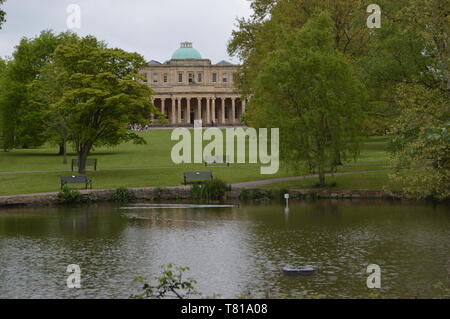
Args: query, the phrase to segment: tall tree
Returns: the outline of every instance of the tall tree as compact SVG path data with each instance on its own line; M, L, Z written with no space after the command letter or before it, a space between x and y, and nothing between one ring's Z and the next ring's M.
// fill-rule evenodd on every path
M3 5L6 0L0 0L0 29L2 28L2 24L6 21L6 15L5 11L1 9L2 4Z
M364 85L356 78L354 70L346 57L335 48L333 36L333 21L328 14L322 13L311 19L296 33L289 32L282 35L276 49L263 60L255 81L252 98L249 104L247 117L249 124L255 127L279 127L281 135L280 147L283 158L293 165L307 161L315 163L319 174L319 186L324 186L327 166L335 160L337 152L344 157L357 154L364 120L363 104L366 98Z
M74 40L77 36L72 33L63 33L59 35L55 35L52 31L44 31L37 37L32 39L24 38L22 39L13 54L12 60L8 63L4 78L5 85L0 93L0 111L4 122L3 128L4 143L9 148L20 146L26 147L31 146L39 146L47 140L45 124L48 120L45 115L45 105L38 105L31 103L32 99L30 85L35 79L39 78L42 67L51 60L54 51L59 44Z
M394 175L394 180L401 183L406 192L417 197L435 197L441 199L450 197L449 191L450 183L450 150L448 137L450 133L450 113L449 109L450 93L450 0L411 0L395 15L393 20L387 22L386 29L378 34L377 55L371 55L368 62L372 67L370 77L376 81L383 81L394 88L396 102L399 107L399 114L392 124L393 141L392 139L393 163L398 173Z
M54 100L50 106L49 113L60 120L71 138L79 157L79 172L84 174L88 155L94 147L100 145L115 145L123 141L132 140L137 143L144 143L143 139L126 129L129 123L146 123L152 108L151 101L151 89L135 79L141 78L137 70L146 64L143 57L136 53L129 53L119 49L110 49L102 42L88 35L74 43L59 45L47 66L46 76L38 80L41 87L46 87L53 92Z
M3 79L4 79L5 74L6 70L6 61L4 61L1 57L0 59L0 91L1 93L4 89L5 83ZM6 151L8 150L5 146L3 134L3 127L5 123L3 119L3 115L1 111L0 113L0 147L1 147ZM4 96L0 93L0 105L2 105L2 101L1 100Z
M446 199L450 198L450 112L448 96L439 90L432 90L420 85L402 84L398 89L397 99L402 111L392 125L393 137L393 153L392 162L396 170L392 177L394 182L402 186L406 194L415 198L425 198Z
M232 32L232 37L228 44L229 54L238 56L243 63L239 76L240 82L238 82L239 87L243 93L251 94L251 85L261 63L268 54L276 49L282 35L290 32L295 33L311 18L319 11L328 11L332 19L333 45L340 51L351 58L363 57L367 52L367 44L370 40L370 31L366 26L366 8L370 1L360 0L318 0L314 1L306 0L253 0L251 6L255 13L248 19L242 18L237 20L237 29Z
M368 89L369 98L365 106L365 111L368 116L364 126L370 131L388 132L388 120L398 114L393 95L388 89L387 83L380 81L372 81L368 75L366 57L376 50L373 43L375 39L374 35L379 31L368 28L366 24L368 15L366 8L374 1L363 0L253 0L251 5L255 13L249 19L238 19L236 28L228 45L229 54L238 56L243 62L237 77L237 85L243 95L250 96L253 92L253 86L262 62L270 52L275 50L282 34L289 32L295 32L320 10L329 11L333 22L332 29L334 47L351 61L359 75ZM389 0L379 0L382 4L383 19L402 8L401 3L408 0L401 0L395 1L396 5L392 5Z

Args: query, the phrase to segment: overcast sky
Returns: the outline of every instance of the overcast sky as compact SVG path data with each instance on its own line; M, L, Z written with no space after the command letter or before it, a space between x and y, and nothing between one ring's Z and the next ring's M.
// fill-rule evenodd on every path
M0 57L9 56L22 37L34 37L41 31L45 29L52 29L58 32L69 30L66 22L69 16L67 9L70 4L78 4L81 9L81 28L72 30L81 35L90 34L108 43L110 47L119 47L125 50L141 53L147 60L154 60L165 62L179 46L180 42L187 41L193 42L194 47L201 53L203 58L210 58L214 64L224 59L237 63L238 59L229 57L226 51L227 42L230 38L237 17L248 17L251 13L249 0L7 0L3 7L7 14L7 21L0 32Z

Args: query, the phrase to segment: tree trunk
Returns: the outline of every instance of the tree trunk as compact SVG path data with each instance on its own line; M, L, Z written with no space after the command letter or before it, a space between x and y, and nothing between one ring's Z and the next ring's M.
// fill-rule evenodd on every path
M87 143L80 147L78 154L79 157L78 162L78 172L81 174L85 174L86 170L86 165L87 159L91 149L91 144Z
M319 185L320 187L324 187L326 186L325 181L325 174L324 170L320 170L319 173Z
M63 147L63 164L67 164L68 161L67 156L67 143L66 138L64 138Z
M59 145L59 151L58 155L61 156L63 156L65 152L65 147L64 143L63 143Z

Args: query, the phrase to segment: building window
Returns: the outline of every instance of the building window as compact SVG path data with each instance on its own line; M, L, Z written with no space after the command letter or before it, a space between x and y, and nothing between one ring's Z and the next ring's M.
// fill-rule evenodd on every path
M223 73L223 82L226 83L228 82L228 74L227 73Z
M213 83L217 82L217 73L212 73L212 81Z
M166 83L168 82L168 75L166 72L163 76L163 82Z
M194 74L193 73L189 73L188 75L188 79L190 84L194 83Z
M183 83L183 73L178 73L178 81L179 83Z
M153 83L157 83L158 81L158 73L153 73Z
M147 73L143 73L144 79L145 84L147 81L148 83L148 74Z
M198 73L198 79L197 80L199 81L196 81L200 83L203 82L203 74L202 73Z

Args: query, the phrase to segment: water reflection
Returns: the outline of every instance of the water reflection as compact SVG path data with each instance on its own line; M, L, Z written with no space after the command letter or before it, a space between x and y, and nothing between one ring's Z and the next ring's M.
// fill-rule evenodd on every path
M114 206L103 205L80 208L13 209L0 211L0 297L7 298L107 298L111 297L126 298L138 288L132 281L135 276L155 276L161 264L171 263L192 268L189 275L195 278L202 293L206 295L217 293L224 297L234 297L250 293L257 297L305 296L350 297L368 297L372 292L366 288L366 266L372 262L382 267L382 289L377 293L386 297L424 297L437 296L432 288L436 283L448 281L447 274L450 267L450 214L449 207L405 204L381 201L334 201L296 202L290 201L288 210L284 203L248 203L239 207L142 208L138 210L120 210ZM79 264L82 269L82 290L70 290L66 288L66 267L70 264ZM286 266L315 266L318 274L309 278L285 277L280 269Z

